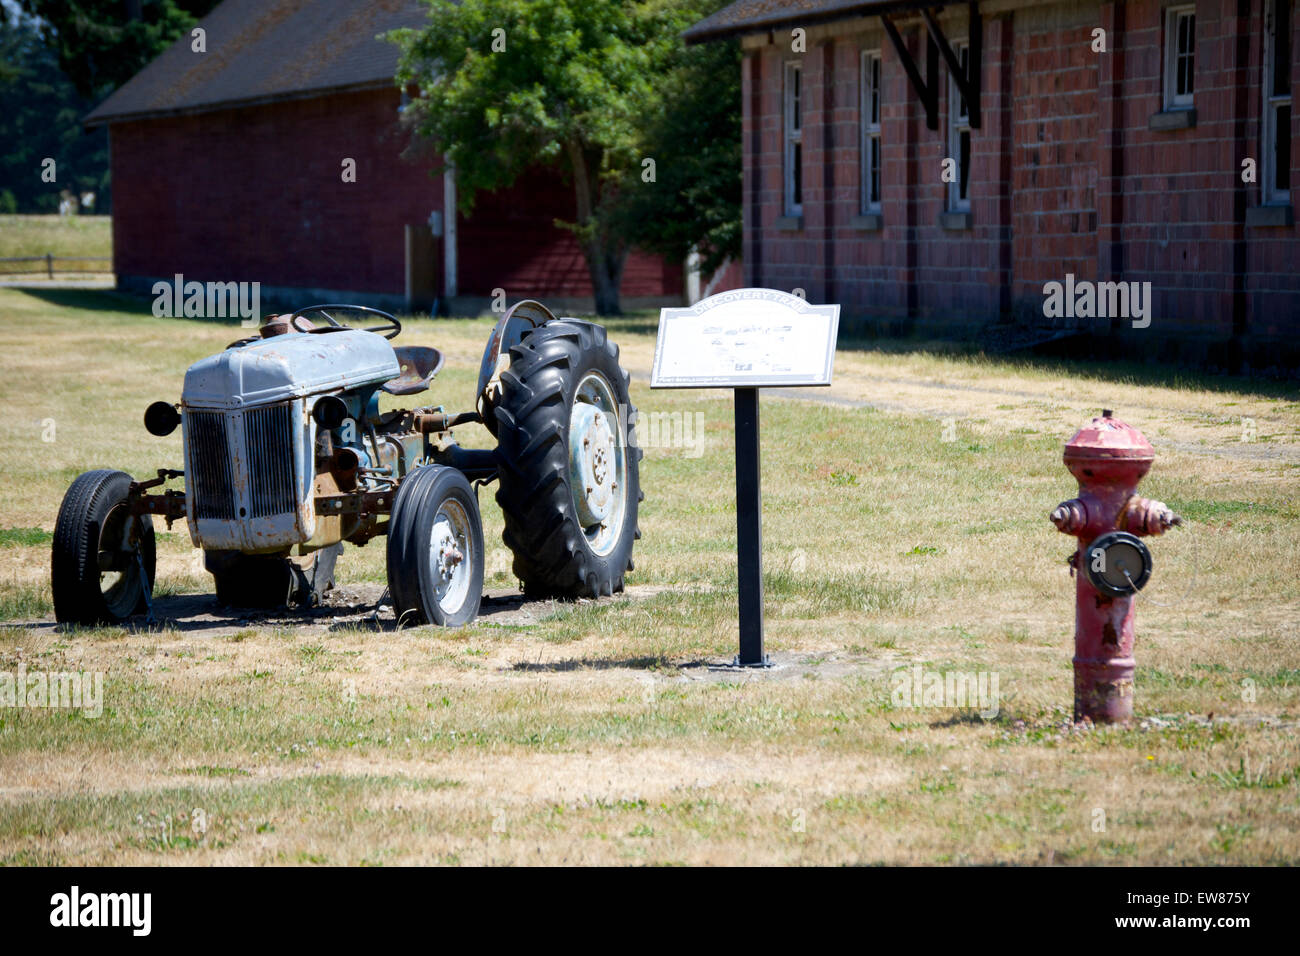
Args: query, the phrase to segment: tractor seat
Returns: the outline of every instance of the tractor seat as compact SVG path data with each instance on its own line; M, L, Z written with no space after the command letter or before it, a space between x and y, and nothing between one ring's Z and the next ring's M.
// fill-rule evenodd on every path
M444 356L438 349L419 346L401 346L394 349L401 370L401 374L382 385L382 389L392 395L411 395L426 390L444 362Z

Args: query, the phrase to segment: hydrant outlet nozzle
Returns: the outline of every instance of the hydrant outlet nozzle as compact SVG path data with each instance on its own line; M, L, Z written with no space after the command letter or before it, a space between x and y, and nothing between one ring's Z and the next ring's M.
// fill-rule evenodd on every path
M1086 522L1086 510L1083 502L1078 499L1072 499L1058 505L1050 515L1050 519L1060 532L1071 534L1083 527Z
M1181 525L1182 519L1163 502L1144 498L1138 498L1131 500L1126 510L1127 530L1138 535L1160 535L1172 527Z

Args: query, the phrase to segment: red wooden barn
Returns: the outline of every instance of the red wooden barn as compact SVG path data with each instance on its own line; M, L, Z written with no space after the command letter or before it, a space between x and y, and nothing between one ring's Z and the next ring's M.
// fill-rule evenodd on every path
M842 303L847 322L909 330L1019 320L1028 324L1096 335L1113 348L1234 365L1300 365L1300 237L1293 212L1300 126L1293 107L1300 93L1300 28L1292 0L994 0L946 4L893 0L739 0L688 30L688 43L738 37L743 49L744 259L746 284L805 289L810 300ZM1131 292L1148 314L1135 316Z
M376 36L392 28L423 25L427 9L414 0L226 0L201 22L203 52L191 36L183 37L93 111L85 122L109 125L114 199L114 263L120 289L147 293L158 279L262 283L262 296L297 303L344 300L398 308L438 304L454 314L482 310L498 288L511 300L532 296L567 310L591 309L591 283L577 243L553 221L574 218L573 190L556 173L540 168L507 192L480 196L471 217L450 216L455 186L452 176L430 176L436 156L411 157L410 135L398 124L402 93L393 84L398 48ZM621 284L624 307L682 304L683 265L633 252ZM355 161L355 182L345 181L344 160Z

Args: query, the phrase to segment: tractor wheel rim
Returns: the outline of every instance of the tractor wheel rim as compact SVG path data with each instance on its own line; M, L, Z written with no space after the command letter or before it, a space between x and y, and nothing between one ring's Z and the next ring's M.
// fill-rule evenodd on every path
M611 553L620 539L627 509L626 443L622 410L607 379L600 372L590 371L579 381L571 408L569 426L569 482L576 515L590 549L598 555L605 556Z
M113 507L101 526L98 544L99 586L104 605L116 618L124 619L133 613L138 603L141 585L141 567L136 559L140 535L139 519L133 517L125 502Z
M460 610L469 595L472 570L476 556L473 552L473 540L468 512L461 503L449 498L441 504L435 517L430 539L429 562L436 602L445 615L453 615Z

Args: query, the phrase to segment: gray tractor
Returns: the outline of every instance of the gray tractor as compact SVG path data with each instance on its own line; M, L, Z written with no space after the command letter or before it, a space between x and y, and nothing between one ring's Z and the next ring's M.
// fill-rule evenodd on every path
M426 391L444 362L439 349L391 346L402 325L389 314L358 306L325 304L269 318L257 332L187 369L180 403L154 402L144 413L147 431L163 437L181 426L185 465L140 482L122 471L94 470L77 477L62 500L53 539L52 590L57 621L87 625L119 623L140 612L151 616L156 554L153 516L186 521L193 545L203 550L219 603L246 608L315 604L333 584L335 563L345 541L357 546L386 535L387 582L399 622L463 625L478 615L484 576L484 545L476 488L495 479L515 575L530 596L597 597L622 590L637 531L639 450L634 439L635 414L616 346L599 324L555 316L541 304L527 299L514 305L495 326L483 355L474 410L449 414L441 405L379 412L379 392L405 397ZM452 429L480 421L497 440L493 449L466 449L455 441ZM184 479L184 490L165 488L174 479ZM336 315L360 322L364 329L342 323Z

